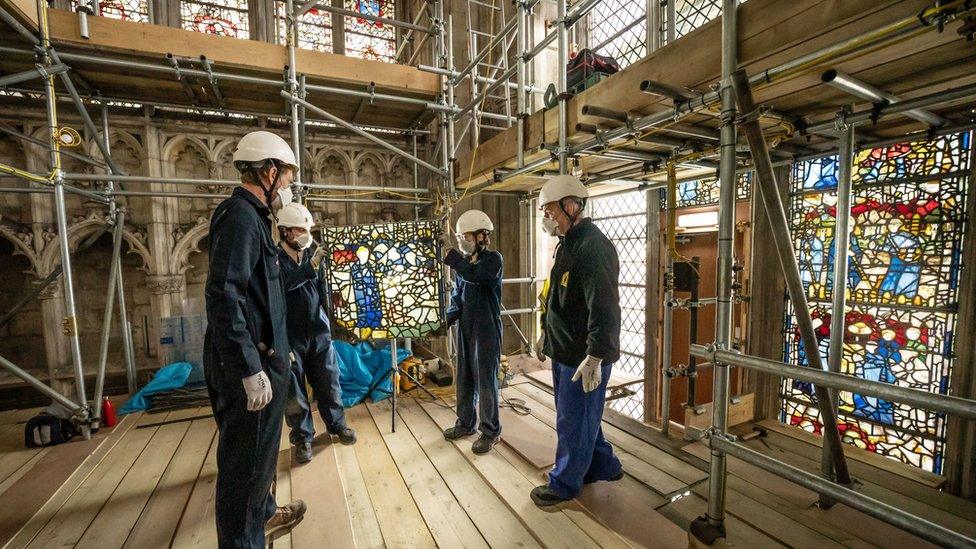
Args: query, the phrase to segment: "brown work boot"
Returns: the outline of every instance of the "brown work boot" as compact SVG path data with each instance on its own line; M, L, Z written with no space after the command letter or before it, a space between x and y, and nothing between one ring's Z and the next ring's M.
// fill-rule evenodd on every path
M267 522L265 528L265 537L266 543L272 540L277 533L285 531L293 527L301 521L307 509L307 507L303 500L298 499L284 506L279 506L272 517Z

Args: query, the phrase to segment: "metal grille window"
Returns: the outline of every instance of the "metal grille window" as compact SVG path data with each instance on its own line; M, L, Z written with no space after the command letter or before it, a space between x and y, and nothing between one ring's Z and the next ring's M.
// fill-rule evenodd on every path
M332 28L332 14L313 7L298 20L298 33L297 47L301 48L330 53L334 52ZM276 2L277 29L279 44L287 44L287 35L286 2Z
M677 39L699 28L720 16L722 7L722 0L663 0L662 4L664 12L662 34L662 43L666 43L669 32L668 27L671 23L668 14L670 10L666 7L670 1L674 3L674 37ZM746 1L740 0L739 5Z
M591 12L588 19L588 34L591 48L594 52L615 58L622 68L632 64L647 54L646 31L647 19L646 2L636 2L632 0L603 0Z
M248 0L212 0L210 1L181 1L180 6L181 25L183 29L216 35L240 38L249 38L248 10Z
M640 378L645 378L646 352L646 331L647 285L646 280L647 202L646 191L591 198L588 203L592 220L603 231L616 247L620 263L619 287L621 312L621 357L614 367L620 372ZM637 386L635 395L609 402L611 408L640 421L644 420L644 395L643 386Z
M355 17L344 17L346 55L366 59L393 62L396 50L396 31L394 27L383 23ZM345 9L368 15L391 19L396 19L396 8L394 0L345 0Z

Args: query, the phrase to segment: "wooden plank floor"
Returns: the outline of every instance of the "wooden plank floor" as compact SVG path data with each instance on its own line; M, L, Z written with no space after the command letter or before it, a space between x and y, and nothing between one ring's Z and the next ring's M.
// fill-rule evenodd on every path
M347 419L360 436L358 444L347 448L320 434L314 442L315 459L304 466L296 463L284 431L275 490L280 502L302 497L310 508L305 520L273 542L275 548L472 547L687 547L687 525L707 509L707 448L663 438L656 429L609 414L602 428L624 464L626 474L620 482L588 485L579 499L543 511L535 507L528 496L532 487L542 483L544 472L508 445L499 444L488 455L478 456L471 451L472 438L449 442L440 433L455 420L448 402L399 401L394 432L389 401L349 408ZM137 414L92 439L43 450L25 450L20 443L22 423L36 411L0 412L0 547L215 547L214 488L216 469L216 430L212 418L191 419L209 412L202 408L153 415ZM840 504L825 512L813 505L817 495L735 459L729 459L727 531L729 546L801 548L926 546L922 541ZM882 469L863 474L863 491L967 533L976 532L976 505L935 491L931 486ZM545 451L554 451L555 412L551 394L533 383L522 383L502 390L507 400L525 402L530 415L517 417L547 431L537 444ZM816 468L819 450L807 441L773 430L765 439L750 441L750 446L805 468ZM320 418L315 418L317 432L325 432ZM510 423L516 410L505 410Z

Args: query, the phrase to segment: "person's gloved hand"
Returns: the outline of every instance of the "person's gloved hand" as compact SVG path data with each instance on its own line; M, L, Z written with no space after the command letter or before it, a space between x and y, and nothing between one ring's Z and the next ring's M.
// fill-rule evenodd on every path
M325 246L321 245L317 245L310 260L313 268L317 270L325 256L326 251Z
M443 263L449 266L453 266L465 257L455 248L451 248L446 254L443 260Z
M582 378L582 384L584 392L590 392L599 387L602 380L601 359L588 355L577 369L572 378L574 382Z
M261 372L242 379L247 399L247 407L248 411L259 411L269 404L273 396L269 378L263 370Z
M540 361L544 362L547 358L544 353L544 339L545 335L544 333L539 336L533 347L536 357Z

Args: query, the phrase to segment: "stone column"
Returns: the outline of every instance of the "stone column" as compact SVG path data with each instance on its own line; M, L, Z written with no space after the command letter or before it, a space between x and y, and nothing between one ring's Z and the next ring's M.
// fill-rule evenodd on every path
M72 378L72 364L68 341L62 330L62 321L65 316L65 305L63 295L63 285L56 281L47 286L39 295L42 315L42 327L46 359L51 388L74 399L74 388Z

